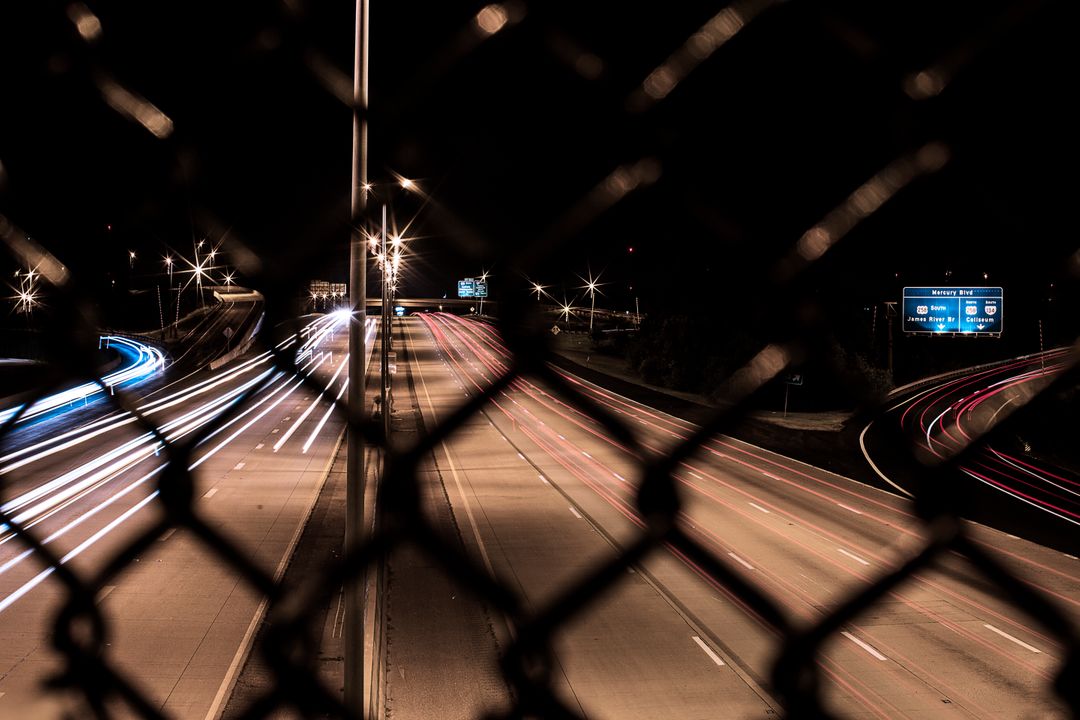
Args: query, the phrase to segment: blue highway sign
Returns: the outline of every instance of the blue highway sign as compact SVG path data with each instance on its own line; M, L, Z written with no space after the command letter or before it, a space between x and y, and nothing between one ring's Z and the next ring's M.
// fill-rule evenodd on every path
M1003 326L1003 295L1001 287L904 287L903 292L903 329L905 333L978 335L997 336L1001 334Z
M476 281L472 278L468 278L458 281L458 298L472 297L476 297ZM486 286L484 290L486 292Z

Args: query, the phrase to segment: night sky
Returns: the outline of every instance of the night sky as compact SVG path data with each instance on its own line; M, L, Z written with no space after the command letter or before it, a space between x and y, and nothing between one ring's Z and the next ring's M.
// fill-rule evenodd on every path
M840 309L897 299L904 284L1002 284L1010 307L1045 314L1039 303L1070 303L1067 259L1076 248L1068 179L1074 172L1068 2L787 2L772 4L685 76L665 98L643 112L627 106L644 79L725 6L711 3L666 3L647 8L616 2L507 3L499 8L507 24L489 38L477 26L483 3L371 3L370 179L381 184L397 174L417 179L432 199L427 206L399 192L391 200L399 223L414 217L404 295L454 296L456 278L492 271L492 294L527 292L526 278L548 285L559 300L581 294L579 276L601 273L606 306L627 310L639 296L645 312L768 303L772 268L802 234L891 161L930 142L944 142L951 159L941 171L912 183L849 234L802 279L805 291ZM0 26L5 71L0 82L0 212L61 258L93 293L159 283L167 247L190 255L193 237L248 248L263 261L242 279L250 284L346 278L351 114L338 94L350 89L354 20L349 3L283 2L87 3L103 30L92 44L82 40L63 3L24 3L17 17L5 6ZM172 120L174 131L163 141L104 103L101 87L110 79L151 102ZM589 204L590 193L615 170L646 160L659 173L606 210ZM904 82L932 66L949 68L950 80L935 98L912 99Z

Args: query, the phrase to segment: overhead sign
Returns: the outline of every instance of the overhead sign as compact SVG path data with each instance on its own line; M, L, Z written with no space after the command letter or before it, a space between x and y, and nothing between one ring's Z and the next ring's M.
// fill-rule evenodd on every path
M476 297L476 280L472 278L468 278L458 281L458 298L472 297Z
M488 297L488 288L486 280L476 280L474 284L474 297Z
M1003 326L1003 295L1001 287L904 287L903 292L903 332L908 333L935 334L952 334L997 336L1001 334Z
M394 307L394 312L395 316L402 317L405 313L405 308L399 305Z

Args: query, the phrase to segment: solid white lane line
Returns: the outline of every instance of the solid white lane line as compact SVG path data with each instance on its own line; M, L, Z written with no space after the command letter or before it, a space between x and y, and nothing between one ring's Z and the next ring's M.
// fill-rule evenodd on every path
M572 514L578 519L583 519L583 516L572 506L570 506L569 509Z
M860 448L864 457L876 474L891 486L909 498L913 498L914 495L896 483L883 473L871 458L865 444L865 436L873 423L873 421L864 427L859 436L859 442Z
M771 514L771 511L755 503L751 502L748 504L761 512L767 514Z
M705 643L697 636L692 636L692 640L696 643L715 664L719 666L724 666L725 664L717 654Z
M984 623L984 627L1001 636L1034 653L1041 653L1042 651L1035 647L989 624Z
M840 553L868 567L870 564L869 562L862 558L841 548L837 548Z
M842 630L841 634L860 647L875 658L881 661L886 661L888 658L882 654L875 648L848 632Z
M216 488L212 488L203 495L204 498L210 498L214 496L218 491L218 488L214 487Z
M856 509L841 503L836 503L840 508L844 509L856 514L861 515L864 513Z
M754 566L734 553L732 552L728 552L728 555L737 562L745 567L750 570L755 570Z
M174 527L168 530L162 534L158 541L163 542L167 541L178 529Z

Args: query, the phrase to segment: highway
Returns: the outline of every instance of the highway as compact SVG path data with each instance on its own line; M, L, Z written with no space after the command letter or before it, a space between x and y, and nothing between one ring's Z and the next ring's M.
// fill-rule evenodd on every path
M922 461L931 463L949 458L1010 415L1076 361L1072 350L1059 349L923 383L909 391L901 392L884 414L862 430L862 449L868 461L882 479L905 495L914 490L913 470L885 446L876 437L890 426L899 428ZM1080 552L1080 475L1052 458L1047 447L1035 449L1018 434L1027 434L1027 428L1021 428L1003 437L993 438L959 468L963 476L956 478L973 504L971 516L1071 553Z
M299 376L272 367L269 353L252 353L213 372L202 369L143 394L130 390L137 411L158 429L159 437L130 414L100 401L61 423L47 416L18 425L0 448L0 481L4 483L3 509L13 521L33 531L67 568L84 578L101 571L120 550L163 519L158 487L170 457L162 441L185 442L204 434L188 459L197 515L271 575L281 573L317 495L342 433L344 420L331 410L331 401L342 397L347 383L347 315L315 316L301 332L282 341L278 348L296 353ZM227 696L263 610L263 599L188 529L172 527L161 532L136 560L107 580L96 599L108 623L105 661L130 678L158 710L179 718L214 718ZM49 643L52 621L67 594L55 570L44 565L6 526L0 536L0 710L0 718L59 717L65 708L82 717L60 694L43 692L40 684L61 667ZM301 386L301 375L317 382L321 394ZM367 333L369 348L377 326L369 321ZM232 414L219 425L209 425L231 410Z
M540 611L597 564L612 557L642 532L634 500L641 458L661 454L694 431L694 426L564 373L567 382L631 426L637 442L628 448L575 406L529 378L517 379L424 459L421 476L426 511L438 529L453 534L478 566L521 597L527 610ZM769 675L779 637L751 607L670 547L653 553L598 602L557 632L553 678L561 703L589 718L773 717L783 712L770 689ZM1064 656L1060 641L1016 609L955 553L892 592L831 640L819 661L829 708L845 718L1002 718L1067 716L1048 687ZM797 627L817 622L841 600L902 563L926 542L907 499L720 435L679 466L675 477L684 503L681 521L689 534L749 582L776 600ZM435 578L423 559L404 553L391 560L385 707L394 718L470 717L505 706L509 692L494 669L497 657L517 631L510 621L470 598L460 583ZM510 354L491 325L436 312L398 319L395 412L429 430L508 368ZM1075 619L1080 618L1080 567L1074 557L976 524L971 536Z

